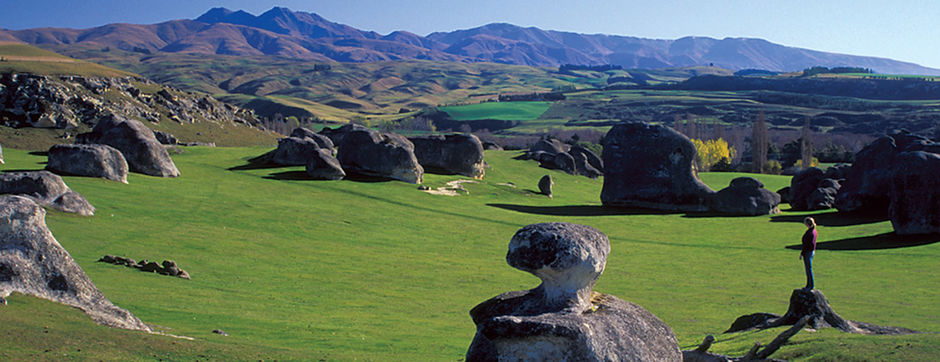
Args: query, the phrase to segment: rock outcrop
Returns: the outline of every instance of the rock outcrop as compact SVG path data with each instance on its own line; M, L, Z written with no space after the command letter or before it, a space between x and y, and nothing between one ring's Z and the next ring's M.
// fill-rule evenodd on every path
M134 330L151 331L149 327L129 312L112 304L91 281L63 247L56 240L45 224L45 211L31 200L24 197L7 195L0 197L0 298L8 296L13 291L42 298L65 304L80 309L98 323L109 326Z
M678 361L682 358L675 336L668 326L642 307L610 295L593 292L593 286L605 267L610 245L606 236L592 227L566 223L531 224L519 230L510 242L506 259L510 266L533 274L541 279L542 283L534 289L501 294L474 307L470 314L478 329L466 356L466 361L530 360L609 361L613 360Z
M121 152L126 160L131 171L153 176L164 177L178 177L180 173L164 147L157 140L151 130L138 121L124 118L120 116L113 115L100 119L91 132L78 135L75 143L86 144L104 144L113 147Z
M739 177L732 180L729 186L717 192L714 199L713 210L725 214L747 216L774 214L779 212L778 206L781 200L780 195L765 188L762 182L756 179L749 177Z
M347 174L358 174L369 176L395 179L411 183L421 183L423 179L424 169L419 163L414 153L414 145L406 138L400 135L391 133L383 133L361 126L353 124L348 124L336 129L326 128L320 133L330 138L337 148L337 158Z
M481 142L475 135L467 134L444 135L412 137L407 138L414 144L414 152L419 162L426 172L438 172L448 174L457 174L471 177L482 180L485 174L484 149Z
M124 183L127 183L128 164L120 151L110 146L98 144L59 144L50 148L48 152L48 162L46 166L47 170L63 175L71 175L103 178Z
M873 212L879 215L890 207L891 184L894 172L893 167L896 158L901 152L910 151L922 151L936 153L940 152L940 145L933 144L924 138L912 135L902 131L899 131L877 139L855 154L855 160L850 168L845 174L845 181L841 183L841 188L833 205L841 211Z
M338 180L343 179L346 175L338 160L334 157L331 152L326 149L321 148L316 150L312 156L310 156L306 163L306 172L311 178L321 180Z
M696 149L689 139L668 127L644 123L633 122L616 124L605 136L602 155L605 177L600 199L605 206L638 207L674 211L702 212L708 210L708 204L715 192L699 180L693 169L692 163L697 156Z
M24 172L8 172L0 174L0 194L19 195L30 199L43 206L51 207L60 211L74 213L85 216L93 216L95 209L83 196L72 190L66 185L60 176L47 171L28 171Z
M175 136L169 133L161 131L155 130L153 132L155 137L157 141L164 145L179 145L179 140Z
M900 153L895 159L890 192L891 201L889 209L889 214L892 225L897 234L929 234L940 233L940 155L921 151Z
M542 138L517 159L528 159L538 161L540 167L560 170L573 175L580 175L592 178L596 178L603 175L603 162L594 153L587 149L580 146L570 146L556 139L550 138Z

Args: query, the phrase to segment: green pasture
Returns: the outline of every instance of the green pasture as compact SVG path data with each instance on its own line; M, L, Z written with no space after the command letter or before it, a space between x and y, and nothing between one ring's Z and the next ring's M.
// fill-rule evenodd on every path
M535 120L550 107L551 102L537 101L531 102L489 102L476 104L457 106L439 107L440 110L448 113L453 119L458 120L496 119L507 120Z
M847 218L832 211L792 212L786 204L778 216L730 217L601 207L598 196L603 182L538 168L534 161L513 160L513 151L487 151L486 179L477 184L464 184L470 194L453 198L420 192L415 185L394 181L314 181L305 179L302 167L249 168L247 160L271 149L263 147L231 148L192 148L173 157L183 176L167 179L131 174L127 185L93 178L65 177L66 182L98 208L95 217L81 217L49 210L46 221L55 236L106 296L163 333L189 337L193 340L112 329L96 325L75 310L16 294L0 311L0 360L83 359L257 360L262 359L349 360L461 360L475 332L467 311L477 304L500 293L536 287L539 279L507 266L505 256L509 239L520 227L537 222L564 221L594 226L610 237L612 251L596 289L639 304L670 324L683 348L692 348L708 333L718 336L712 351L742 356L756 340L768 344L781 329L725 335L721 333L740 315L758 312L785 313L791 290L802 286L803 274L797 251L804 215L816 215L820 234L816 283L842 317L876 324L906 327L931 333L894 337L850 335L835 331L801 332L773 358L827 360L928 360L940 355L940 273L940 238L903 238L892 235L889 221ZM152 260L173 259L193 277L189 281L95 262L105 254ZM4 170L41 169L46 157L6 148ZM556 178L554 200L532 193L544 173ZM701 179L718 190L739 174L707 173ZM424 183L433 188L464 177L426 174ZM760 175L768 190L788 185L788 177ZM211 333L222 328L230 337Z

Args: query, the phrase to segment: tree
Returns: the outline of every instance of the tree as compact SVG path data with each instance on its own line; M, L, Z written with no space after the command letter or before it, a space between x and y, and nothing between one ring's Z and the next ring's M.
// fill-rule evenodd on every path
M813 153L812 132L810 123L811 121L809 117L805 117L805 122L802 130L801 143L801 165L812 165ZM818 164L818 160L816 163Z
M753 164L753 172L758 173L763 173L767 159L768 135L764 112L760 110L758 117L753 126L752 132L751 145Z
M720 163L725 163L729 165L736 155L736 151L733 147L729 147L728 143L723 138L703 141L696 139L691 140L697 151L696 168L702 171L708 171L712 170L714 166Z

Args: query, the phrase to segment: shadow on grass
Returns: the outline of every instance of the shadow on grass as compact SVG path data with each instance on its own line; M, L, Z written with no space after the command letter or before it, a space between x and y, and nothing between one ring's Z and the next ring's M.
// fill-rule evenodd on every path
M317 180L312 178L304 171L286 171L282 172L277 172L261 177L265 179L288 180L325 181L323 180ZM367 183L372 183L394 181L393 179L362 175L348 175L342 180L349 181Z
M277 164L271 161L274 151L270 151L266 153L256 157L248 159L248 163L244 165L231 167L226 170L232 171L245 170L268 169L275 168L288 167L288 166Z
M578 205L556 206L538 206L507 204L488 203L487 206L525 213L541 215L560 216L595 216L618 215L659 215L670 214L670 212L648 209L623 208L599 206L600 205Z
M30 155L39 156L48 156L48 151L32 151L27 153Z
M825 250L876 250L902 248L933 244L934 243L940 242L940 234L916 235L899 235L891 232L871 236L845 239L817 243L816 249ZM797 250L801 250L802 246L799 244L786 246L787 249Z
M848 226L875 223L890 220L886 215L878 215L869 213L843 212L833 211L830 212L812 215L808 215L815 219L817 225L828 226ZM806 215L782 215L770 217L772 222L787 222L802 223Z

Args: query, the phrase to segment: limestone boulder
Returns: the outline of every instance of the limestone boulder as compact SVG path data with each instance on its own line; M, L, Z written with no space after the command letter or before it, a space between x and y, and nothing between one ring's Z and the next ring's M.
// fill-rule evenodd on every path
M891 169L895 156L900 152L892 137L886 136L875 140L856 154L855 160L848 172L835 201L834 206L841 211L858 211L882 213L889 207L892 174Z
M110 146L99 144L59 144L51 147L48 152L48 162L45 169L60 174L104 178L110 180L127 183L128 164L121 152Z
M561 153L556 153L554 157L551 162L554 167L546 167L549 168L553 168L558 169L567 173L575 175L579 173L575 161L574 157L566 152L559 152Z
M792 209L801 211L830 209L834 206L836 197L841 187L840 183L836 180L825 177L825 173L821 170L815 167L811 167L798 173L791 178L789 201Z
M553 196L553 189L554 183L551 175L545 175L539 180L538 187L540 193L547 196L551 199Z
M559 153L563 152L567 152L570 148L570 146L564 143L559 140L552 138L542 138L529 148L529 152L533 152L542 151L553 155Z
M300 138L294 136L279 139L277 149L273 152L271 160L277 164L289 166L293 166L306 165L308 161L317 151L320 147L314 140L306 137Z
M178 177L180 173L164 147L155 137L153 131L138 121L114 115L110 115L100 119L90 133L79 134L76 138L76 143L85 144L103 144L113 147L121 152L129 166L130 170L148 175L162 177Z
M302 138L308 138L314 141L320 148L325 149L331 152L331 154L335 155L335 146L331 140L327 137L314 132L312 130L302 127L298 127L291 131L290 137Z
M337 158L347 174L353 174L394 179L416 184L421 183L423 179L424 169L419 163L414 153L414 145L406 138L400 135L392 133L383 133L361 126L353 124L348 124L336 129L325 128L321 133L331 139L337 148Z
M153 133L158 142L164 145L179 145L179 140L175 136L167 132L159 131L154 129Z
M700 181L693 169L693 161L697 156L696 150L689 139L668 127L638 122L615 124L604 138L602 158L604 166L604 181L601 193L601 201L605 206L639 207L673 211L685 211L696 212L707 211L709 203L715 192Z
M4 298L14 292L35 296L68 305L80 309L98 323L113 327L150 332L150 328L129 312L112 304L92 282L68 253L56 240L45 224L45 211L30 199L19 196L6 195L0 197L0 298Z
M749 177L740 177L732 180L729 186L717 192L715 196L713 209L718 212L731 215L735 215L748 216L774 214L779 212L778 206L781 200L780 195L765 188L762 182L756 179Z
M655 316L641 307L613 296L591 291L605 267L610 245L606 235L589 226L565 223L532 224L519 230L510 241L507 261L512 267L532 273L543 281L534 289L501 294L474 307L470 314L478 329L466 356L466 361L529 360L610 361L620 360L665 361L680 361L682 357L675 336L669 327Z
M321 180L342 180L346 175L338 160L334 156L333 158L332 152L322 148L316 150L314 154L309 158L306 164L306 172L311 178Z
M927 234L940 233L940 155L921 151L901 153L896 159L893 169L890 197L889 216L896 233L904 235L911 234Z
M596 170L602 173L604 168L603 162L601 158L597 156L594 152L588 149L581 146L572 146L569 152L571 155L577 159L579 155L583 155L586 160L588 164Z
M60 211L74 213L85 216L90 216L94 214L95 209L83 196L72 190L66 185L60 176L47 171L27 171L25 172L8 172L0 174L0 194L18 195L26 197L43 206L51 207Z
M407 138L414 144L414 152L419 162L426 172L436 172L448 174L458 174L482 180L485 174L484 151L482 143L475 135L467 134L454 134L452 135L443 135L412 137Z

